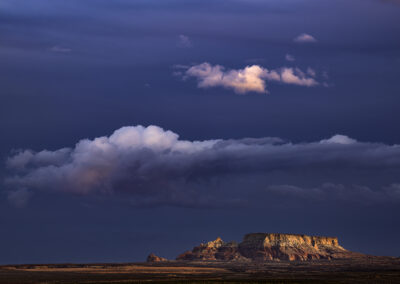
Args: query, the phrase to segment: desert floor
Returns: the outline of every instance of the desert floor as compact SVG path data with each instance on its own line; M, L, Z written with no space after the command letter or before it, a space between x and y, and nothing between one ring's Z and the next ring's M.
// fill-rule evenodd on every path
M0 283L90 283L141 283L145 282L180 283L400 283L400 258L378 257L368 257L362 259L302 262L251 262L247 263L233 262L181 262L173 261L158 263L91 264L51 264L29 265L10 265L0 266Z

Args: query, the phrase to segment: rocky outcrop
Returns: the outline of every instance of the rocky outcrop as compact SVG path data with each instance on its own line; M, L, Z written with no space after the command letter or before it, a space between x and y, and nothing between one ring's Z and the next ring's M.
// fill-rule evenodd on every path
M246 234L243 240L240 244L233 242L226 243L220 238L210 242L194 247L192 251L188 251L178 256L176 260L219 260L228 261L237 260L270 261L275 260L302 261L323 259L349 258L362 256L360 254L351 252L340 246L336 237L309 236L305 235L282 234L260 233Z
M158 256L153 253L151 253L147 258L147 262L153 262L151 263L157 262L161 262L168 261L168 259L161 257Z
M350 258L356 255L340 246L336 237L308 236L306 235L278 234L257 233L245 235L243 242L239 244L239 252L245 257L255 260L303 260L327 259L342 258Z
M238 245L236 242L232 242L226 243L219 237L215 240L207 243L203 243L198 246L194 247L192 251L188 251L178 256L176 260L221 260L228 261L241 259L244 257L240 255L238 249Z

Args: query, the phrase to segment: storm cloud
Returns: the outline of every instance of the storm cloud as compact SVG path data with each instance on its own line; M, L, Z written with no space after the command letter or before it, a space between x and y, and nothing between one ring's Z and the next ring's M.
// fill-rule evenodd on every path
M9 190L9 198L18 203L18 196L22 196L24 203L31 192L41 191L60 192L83 195L100 194L113 195L124 194L132 197L133 203L171 204L175 205L193 203L206 205L217 200L230 203L244 201L247 194L252 191L265 195L312 196L317 198L346 195L350 200L361 198L371 200L377 195L377 200L384 201L394 196L399 200L400 146L377 143L360 142L344 135L338 135L315 142L295 143L272 137L235 139L221 139L197 141L188 141L179 139L179 135L156 126L131 126L118 129L110 136L81 140L73 147L51 151L45 150L38 152L30 150L21 150L8 157L7 166L10 172L5 182ZM307 184L311 179L316 185Z

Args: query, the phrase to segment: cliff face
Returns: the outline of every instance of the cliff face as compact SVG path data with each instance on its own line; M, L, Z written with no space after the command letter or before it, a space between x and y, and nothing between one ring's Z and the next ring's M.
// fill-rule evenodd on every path
M238 244L235 242L231 242L227 243L222 240L219 236L216 240L203 244L203 243L198 246L194 247L192 251L188 251L178 256L176 260L226 260L224 261L237 260L243 258L240 254L238 250Z
M151 263L157 262L161 262L168 261L168 259L161 257L158 256L153 253L151 253L147 258L147 262L153 262Z
M243 242L237 244L234 242L226 243L219 238L214 241L195 247L192 251L188 251L177 257L177 260L254 260L258 261L275 260L287 260L291 261L298 260L302 261L320 259L349 258L362 255L348 251L339 245L337 237L327 237L300 235L284 234L254 233L245 235Z
M352 257L352 253L340 246L336 237L325 237L301 235L277 234L272 234L258 233L256 234L249 234L245 236L243 241L239 246L239 252L245 257L256 260L306 260L321 259L344 258Z

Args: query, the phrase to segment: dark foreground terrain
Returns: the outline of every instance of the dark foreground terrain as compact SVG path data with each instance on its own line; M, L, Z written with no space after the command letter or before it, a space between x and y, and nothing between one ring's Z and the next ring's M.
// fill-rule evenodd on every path
M365 257L360 259L344 260L322 260L307 262L291 262L287 261L273 262L208 262L184 262L172 261L157 263L98 264L62 264L40 265L12 265L0 266L0 283L130 283L137 283L150 281L168 283L298 283L400 283L400 259L385 257Z

